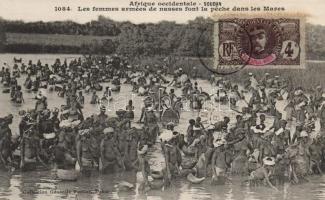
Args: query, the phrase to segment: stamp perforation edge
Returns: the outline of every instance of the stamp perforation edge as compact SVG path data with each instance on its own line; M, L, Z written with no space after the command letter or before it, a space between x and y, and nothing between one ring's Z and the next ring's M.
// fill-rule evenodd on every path
M241 65L229 66L231 65L219 65L219 37L220 39L219 31L219 27L218 23L222 22L223 20L227 20L236 18L241 19L252 19L256 18L273 19L279 19L283 18L292 19L299 19L300 42L299 40L300 46L299 53L300 61L300 65L279 65L271 64L260 66L248 65L244 67L251 69L304 69L306 65L306 19L308 15L303 13L296 13L274 14L266 15L261 13L255 14L241 14L235 13L237 14L228 14L220 16L214 15L212 19L215 21L213 31L213 37L212 41L214 46L213 48L214 52L213 59L213 70L217 70L219 68L236 67L240 69Z

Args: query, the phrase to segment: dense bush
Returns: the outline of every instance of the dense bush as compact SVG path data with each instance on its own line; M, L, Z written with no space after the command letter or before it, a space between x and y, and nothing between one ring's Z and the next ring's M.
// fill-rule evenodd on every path
M189 24L177 24L174 22L163 21L154 25L153 23L136 25L129 23L122 23L120 27L121 31L119 38L119 45L117 48L117 53L135 56L141 55L146 56L161 55L166 56L170 55L185 56L197 56L198 46L200 46L200 53L204 56L211 56L213 47L212 44L212 33L213 27L210 19L196 18L195 20L187 22Z

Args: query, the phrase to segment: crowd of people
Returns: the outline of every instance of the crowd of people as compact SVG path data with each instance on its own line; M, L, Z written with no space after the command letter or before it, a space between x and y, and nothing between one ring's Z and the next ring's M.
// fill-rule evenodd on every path
M116 56L94 56L62 61L58 58L53 65L44 64L39 60L36 64L30 61L26 64L19 60L11 67L5 63L0 74L4 93L9 93L12 103L24 104L24 91L35 93L35 107L19 111L20 119L14 119L12 114L0 119L0 161L3 169L33 170L37 166L42 166L47 169L76 170L83 172L98 170L103 173L110 173L133 170L141 172L143 179L142 190L168 187L174 179L185 177L192 183L200 183L208 179L213 184L225 184L231 175L239 175L246 177L242 183L252 186L266 185L276 190L286 182L296 184L308 181L308 175L321 174L324 167L325 132L325 99L323 88L319 86L311 93L307 94L302 86L294 86L283 78L266 73L264 77L257 78L253 73L248 73L244 84L234 83L225 77L212 75L209 82L217 93L209 94L202 89L197 82L198 71L195 67L190 73L185 73L181 67L173 71L166 66L147 66L133 65L124 58ZM188 128L184 132L175 130L185 103L189 102L190 108L200 113L208 100L218 104L229 104L231 109L236 115L224 116L223 120L215 122L206 121L199 117L188 118ZM114 101L114 95L126 84L131 85L133 92L144 98L140 119L135 119L135 108L140 106L129 100L126 107L115 111L115 117L107 116L107 102ZM159 145L165 164L162 170L156 171L150 168L148 155L155 145ZM51 103L41 89L57 93L59 98L64 98L66 103L59 108L49 109ZM100 112L87 116L83 113L84 104L99 104ZM12 122L19 123L19 135L12 134L10 127ZM277 102L287 102L283 111L277 108ZM19 78L26 78L22 86L17 83ZM91 101L86 103L84 94L91 96ZM274 121L271 127L266 122L267 117ZM102 87L107 82L111 82L112 87ZM99 91L104 91L102 97L98 96ZM182 95L175 93L178 89Z

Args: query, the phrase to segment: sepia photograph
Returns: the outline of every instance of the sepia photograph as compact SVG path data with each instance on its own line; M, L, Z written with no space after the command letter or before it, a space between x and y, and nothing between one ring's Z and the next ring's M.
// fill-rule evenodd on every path
M325 97L325 2L321 0L251 0L224 0L214 1L192 0L145 0L141 1L121 0L0 0L0 199L17 200L57 199L94 200L118 199L131 200L204 200L286 200L325 199Z

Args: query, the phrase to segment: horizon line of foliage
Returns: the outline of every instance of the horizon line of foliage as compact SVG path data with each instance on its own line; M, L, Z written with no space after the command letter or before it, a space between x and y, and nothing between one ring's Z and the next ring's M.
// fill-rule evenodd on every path
M45 34L91 35L96 36L116 36L116 40L108 44L104 42L99 44L85 45L82 47L68 47L63 44L56 45L26 44L21 46L14 44L6 44L2 51L8 51L12 53L19 52L27 52L31 49L31 53L78 53L82 52L96 54L115 52L119 54L130 56L177 56L198 57L199 55L203 57L212 57L213 53L213 20L209 18L199 17L189 21L185 24L181 24L171 21L162 21L158 23L150 23L134 24L128 21L122 22L115 21L103 16L99 16L97 20L81 24L72 21L38 22L32 22L26 23L22 21L11 21L0 19L0 27L3 32L22 33ZM325 59L325 26L307 24L306 31L306 47L307 59ZM0 52L1 50L1 45L5 39L2 33L0 33Z
M114 46L110 46L108 51L101 52L91 51L97 48L86 48L82 50L85 52L95 54L114 51L119 54L131 56L148 56L159 55L166 56L170 55L183 56L197 56L198 50L203 57L208 57L213 55L212 37L213 25L213 20L200 17L185 24L178 24L175 22L164 21L157 23L134 24L128 21L124 22L116 22L100 15L97 21L92 21L85 24L79 24L71 21L53 22L39 22L25 23L22 21L14 21L0 20L0 24L4 27L2 30L8 33L22 33L45 34L59 34L78 35L82 34L86 35L103 36L116 36L116 40L114 40ZM15 44L6 44L4 50L13 53L18 52L22 52L39 53L80 53L79 48L67 47L65 48L57 46L65 46L60 44L54 46L38 44L24 44L20 46ZM106 29L106 34L102 31ZM96 45L106 45L104 43Z
M0 19L0 24L5 32L22 33L47 34L55 34L78 35L84 35L107 36L116 36L121 32L117 26L116 22L100 15L97 20L93 20L84 24L82 24L68 20L66 21L61 21L45 22L41 21L33 22L25 22L20 20L12 21Z

